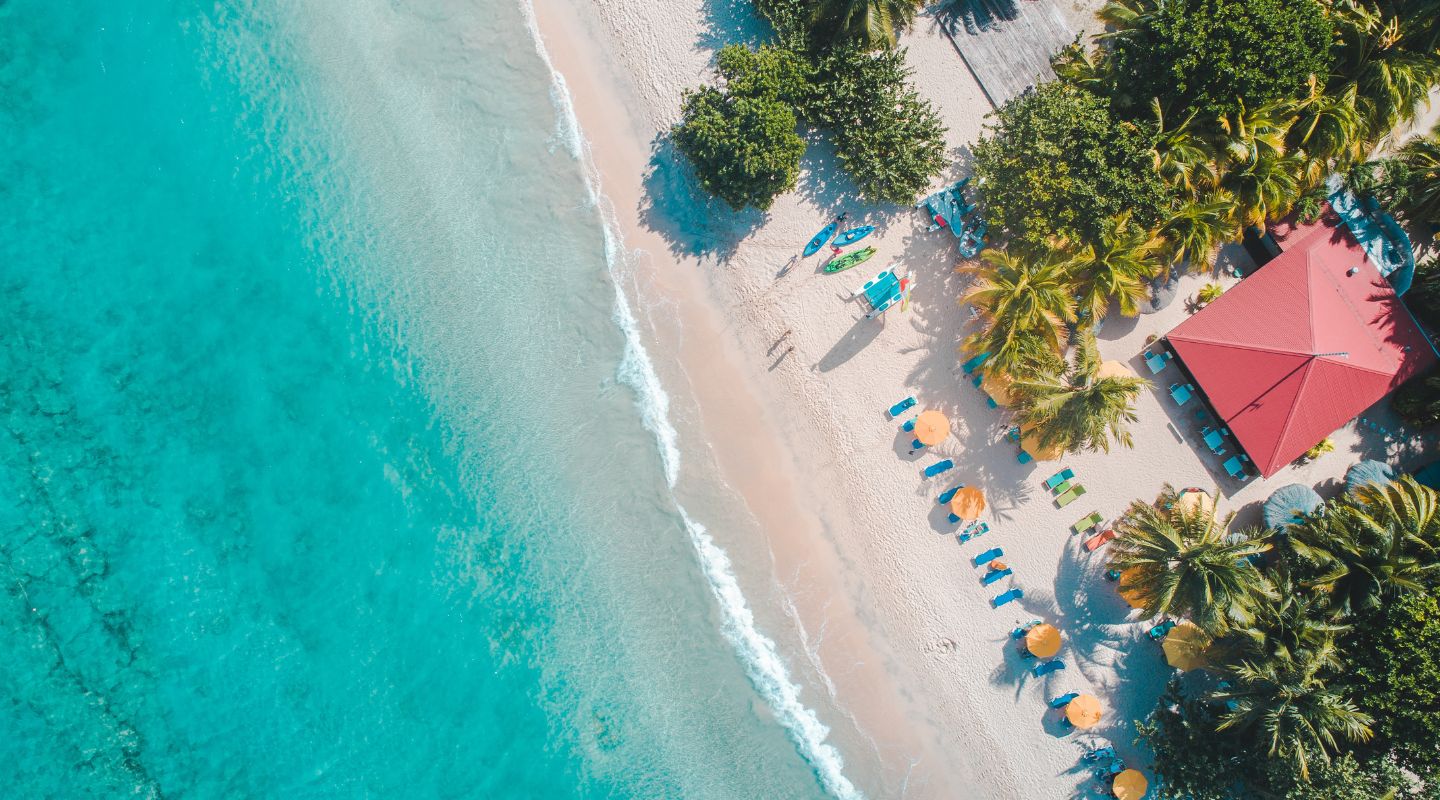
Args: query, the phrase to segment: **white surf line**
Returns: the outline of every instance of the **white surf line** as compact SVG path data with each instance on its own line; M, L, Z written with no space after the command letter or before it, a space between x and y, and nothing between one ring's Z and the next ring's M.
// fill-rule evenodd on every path
M825 791L839 800L861 800L863 796L843 773L843 757L826 739L830 731L800 699L801 688L792 680L773 640L760 632L725 551L712 539L705 527L691 518L672 493L672 499L690 537L706 579L723 615L722 633L737 652L752 684L784 727L800 753L810 763ZM678 480L680 460L677 434L669 418L670 401L642 341L639 325L621 285L622 251L612 212L606 202L563 75L555 68L543 44L531 3L524 0L521 7L538 53L552 76L551 97L558 111L557 135L584 169L588 198L601 217L607 265L616 289L615 320L625 338L625 350L616 376L636 392L636 404L646 428L655 436L668 486L673 490ZM822 678L829 686L830 678L821 671Z

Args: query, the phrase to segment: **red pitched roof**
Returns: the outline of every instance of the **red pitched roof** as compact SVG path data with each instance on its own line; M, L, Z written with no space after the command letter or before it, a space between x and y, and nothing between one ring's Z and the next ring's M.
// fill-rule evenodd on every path
M1335 214L1328 211L1317 223L1300 226L1286 237L1285 252L1167 334L1168 342L1261 473L1268 477L1417 373L1436 363L1435 353L1386 280L1366 260L1365 252Z

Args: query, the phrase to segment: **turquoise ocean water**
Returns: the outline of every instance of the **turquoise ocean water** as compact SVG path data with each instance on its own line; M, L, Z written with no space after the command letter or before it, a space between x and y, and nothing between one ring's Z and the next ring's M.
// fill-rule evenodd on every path
M557 85L527 28L525 9L502 0L146 2L13 0L0 4L0 653L0 759L4 797L624 797L793 798L854 795L839 758L770 641L756 628L724 554L674 500L677 450L662 393L614 281L613 255Z

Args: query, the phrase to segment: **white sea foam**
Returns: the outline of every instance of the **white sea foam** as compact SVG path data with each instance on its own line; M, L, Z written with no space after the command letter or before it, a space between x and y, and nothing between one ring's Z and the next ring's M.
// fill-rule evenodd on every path
M703 571L723 615L723 634L736 650L751 682L794 741L801 755L811 764L826 792L841 800L861 799L862 795L843 773L843 758L834 746L825 741L830 731L800 699L801 689L793 680L772 639L760 632L734 573L730 559L700 523L694 521L676 499L675 506L690 537ZM565 80L551 62L535 21L533 8L528 2L521 4L537 51L551 73L551 95L558 112L556 137L583 166L589 199L601 218L607 263L616 291L615 321L625 337L625 347L617 378L634 390L644 426L655 435L668 485L673 489L679 477L680 455L677 433L669 419L669 398L642 341L639 325L622 285L623 252L612 213L607 206Z

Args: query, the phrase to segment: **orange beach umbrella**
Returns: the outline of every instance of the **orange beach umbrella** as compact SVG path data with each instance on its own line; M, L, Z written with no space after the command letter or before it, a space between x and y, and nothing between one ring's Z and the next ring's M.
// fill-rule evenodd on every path
M918 416L914 428L915 436L921 443L927 446L937 445L948 437L950 431L949 421L945 415L939 411L933 409L925 411Z
M983 493L977 487L967 486L957 491L951 501L951 509L955 516L968 520L976 520L987 506Z
M1205 651L1211 642L1210 637L1201 629L1189 620L1180 623L1166 635L1162 647L1168 663L1173 667L1186 672L1206 665Z
M1215 507L1215 498L1206 492L1196 489L1186 489L1181 493L1177 503L1182 509L1188 512L1194 512L1198 507L1206 512L1213 514Z
M1127 586L1136 576L1137 567L1132 567L1121 572L1117 585L1117 589L1122 598L1134 608L1145 608L1145 602L1137 587Z
M1051 625L1042 623L1033 627L1027 632L1025 637L1026 649L1033 655L1039 658L1050 658L1057 653L1061 645L1061 635L1058 629Z
M1081 694L1068 703L1065 710L1066 717L1072 725L1078 728L1087 729L1092 727L1099 722L1103 714L1099 699L1092 695Z
M1051 461L1060 458L1064 452L1061 447L1053 445L1048 447L1042 446L1039 434L1032 428L1022 428L1021 448L1037 461Z
M1142 772L1134 769L1126 769L1116 775L1112 784L1112 792L1118 800L1141 800L1148 790L1148 781Z

